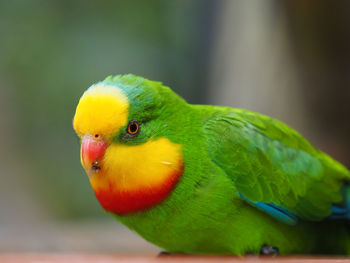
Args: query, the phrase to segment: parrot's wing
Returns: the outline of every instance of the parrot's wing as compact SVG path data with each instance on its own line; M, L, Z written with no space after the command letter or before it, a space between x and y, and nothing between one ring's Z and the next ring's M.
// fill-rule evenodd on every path
M298 218L313 221L319 221L332 214L332 204L339 203L343 200L340 190L344 182L350 178L349 171L327 155L316 149L297 132L280 122L266 116L240 109L228 109L222 110L218 109L206 122L204 128L208 143L208 152L213 162L223 169L228 176L232 179L240 195L245 201L287 224L295 224Z

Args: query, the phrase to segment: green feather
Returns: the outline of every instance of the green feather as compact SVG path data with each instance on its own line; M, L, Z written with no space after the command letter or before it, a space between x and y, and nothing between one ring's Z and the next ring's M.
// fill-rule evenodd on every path
M315 148L297 132L280 122L263 115L244 110L225 107L189 105L177 95L159 82L155 82L132 75L109 77L103 82L122 88L127 95L130 103L129 120L139 120L142 126L142 132L132 141L118 141L125 144L141 144L152 138L164 137L183 146L184 173L176 187L167 199L150 209L122 216L113 215L120 221L149 241L170 252L234 254L258 253L264 244L278 247L281 254L294 253L332 253L343 254L350 253L350 241L346 222L328 220L332 204L344 201L340 189L350 177L349 171L343 166ZM296 215L300 220L296 226L287 225L253 206L241 198L240 193L251 202L272 203ZM114 140L121 140L117 133Z
M350 178L349 172L344 167L313 147L299 134L279 121L267 117L259 114L237 109L221 108L215 110L215 114L204 126L209 142L208 153L216 164L223 169L236 185L238 191L251 201L257 201L276 204L292 212L302 219L314 221L320 221L331 214L331 205L341 200L340 189L345 181ZM220 144L215 143L220 139Z

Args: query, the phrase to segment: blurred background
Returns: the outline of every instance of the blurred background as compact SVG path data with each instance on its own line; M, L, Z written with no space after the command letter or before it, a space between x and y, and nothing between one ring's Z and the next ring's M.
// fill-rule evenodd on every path
M0 165L0 251L61 251L143 253L153 253L160 250L147 243L104 213L95 199L79 161L79 145L72 128L72 118L79 98L87 87L111 74L132 73L164 82L191 103L228 105L257 111L278 118L298 130L315 145L349 167L350 161L350 1L240 0L179 0L175 1L153 0L118 1L40 0L0 1Z

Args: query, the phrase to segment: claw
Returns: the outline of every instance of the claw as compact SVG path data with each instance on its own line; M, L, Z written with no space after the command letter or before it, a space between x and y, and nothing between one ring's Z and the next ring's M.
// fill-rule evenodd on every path
M276 247L265 245L263 245L260 251L260 255L264 255L277 256L279 253L279 249Z

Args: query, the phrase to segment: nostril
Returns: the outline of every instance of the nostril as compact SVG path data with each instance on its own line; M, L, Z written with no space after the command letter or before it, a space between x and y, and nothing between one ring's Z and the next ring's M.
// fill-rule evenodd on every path
M101 169L99 165L99 162L98 161L94 161L92 164L92 170L96 173Z

